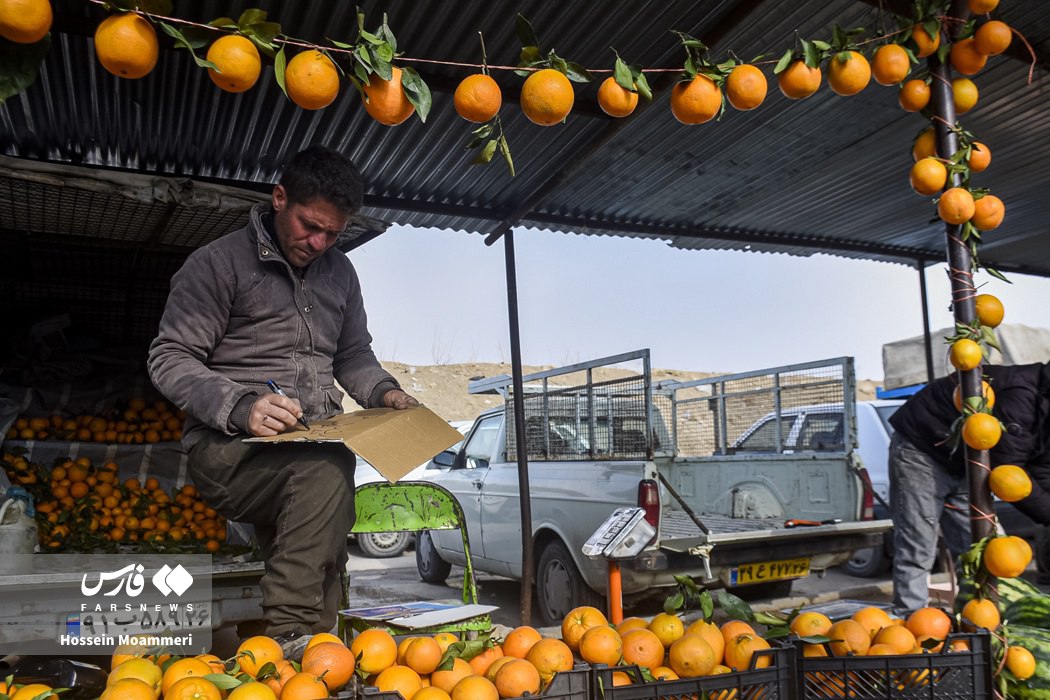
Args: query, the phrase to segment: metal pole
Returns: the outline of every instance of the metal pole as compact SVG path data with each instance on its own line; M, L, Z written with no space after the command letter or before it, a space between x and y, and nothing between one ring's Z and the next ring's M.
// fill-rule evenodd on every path
M922 309L924 349L927 373L927 382L931 383L935 380L935 375L933 363L932 342L930 334L930 326L928 296L927 286L925 276L924 261L920 259L916 262L919 275L920 292Z
M531 507L524 415L523 386L516 284L516 270L512 229L504 234L509 329L513 384L514 428L516 437L522 550L522 571L520 609L522 625L531 625L531 608L534 570L533 559Z
M961 225L946 225L946 245L951 284L952 303L956 322L971 324L976 317L975 303L976 289L973 282L972 259L967 245L961 240ZM950 67L940 62L935 53L927 59L932 77L932 104L938 156L943 159L949 159L958 148L956 134L950 129L956 122ZM975 541L994 534L993 503L987 484L990 462L988 451L973 450L964 445L970 499L971 537ZM963 399L981 396L981 368L958 373ZM966 0L954 0L948 15L948 30L950 35L956 36L969 14ZM954 174L950 183L954 186L962 186L962 175Z

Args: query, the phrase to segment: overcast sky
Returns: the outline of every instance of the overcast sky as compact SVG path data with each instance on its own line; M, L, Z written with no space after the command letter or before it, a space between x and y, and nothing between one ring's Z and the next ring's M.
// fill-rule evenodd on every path
M564 364L649 347L654 367L699 371L736 372L846 355L855 356L858 379L882 379L881 344L922 334L918 274L914 267L817 255L808 258L743 252L677 250L660 241L520 230L515 235L522 352L525 365ZM374 348L379 359L420 365L468 362L510 362L503 242L487 248L479 234L397 226L350 254L362 282ZM976 281L1004 302L1007 322L1050 328L1050 280L1012 274L1012 286L982 273ZM926 269L932 330L951 326L950 289L943 264Z

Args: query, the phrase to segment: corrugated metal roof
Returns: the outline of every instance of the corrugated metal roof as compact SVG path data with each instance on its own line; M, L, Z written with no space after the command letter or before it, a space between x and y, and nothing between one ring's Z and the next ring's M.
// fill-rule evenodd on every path
M472 154L462 150L472 127L455 115L449 90L465 73L465 68L415 64L435 90L433 112L425 125L414 119L392 129L372 122L348 83L334 105L316 113L298 109L282 96L268 65L258 86L241 96L220 92L184 51L165 50L153 74L133 82L108 75L94 59L91 36L102 10L81 0L57 1L54 43L35 86L0 107L0 153L16 157L131 169L169 175L254 183L271 183L284 157L309 143L322 142L352 154L370 181L368 214L391 222L488 233L502 222L585 233L657 237L683 249L746 249L806 255L818 252L887 260L943 259L945 242L929 198L917 196L908 187L910 141L925 121L896 107L896 89L873 84L856 97L842 98L825 88L808 100L793 102L781 97L767 65L771 88L765 104L751 113L728 111L720 122L690 127L677 123L669 112L667 89L630 119L614 122L595 108L596 85L577 86L577 106L565 124L543 129L528 122L512 103L501 112L519 174L512 179L501 163L471 167ZM675 67L685 58L670 30L681 30L709 42L716 58L731 48L742 58L781 53L795 36L826 36L832 24L878 26L878 4L851 0L602 2L373 0L360 3L372 28L386 11L405 56L476 63L479 56L477 32L483 31L490 63L513 64L519 52L513 18L519 11L533 22L541 39L565 57L590 67L612 66L612 46L625 58L648 67ZM982 260L1003 269L1050 275L1050 206L1041 172L1050 154L1046 67L1037 69L1035 84L1026 86L1027 65L998 56L975 78L983 97L962 123L993 149L994 164L974 182L991 188L1008 203L1004 227L986 236ZM205 21L255 6L267 10L289 35L321 42L326 37L349 41L356 33L355 2L228 1L177 4L177 16ZM1050 16L1043 0L1009 0L1000 14L1045 56L1050 42ZM521 78L503 71L505 102L514 102Z

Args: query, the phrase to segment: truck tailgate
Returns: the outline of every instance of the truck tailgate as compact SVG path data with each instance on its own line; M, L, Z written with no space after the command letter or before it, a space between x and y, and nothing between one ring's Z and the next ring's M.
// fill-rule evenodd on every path
M892 528L892 521L887 519L846 522L826 525L785 528L783 519L743 519L714 514L698 514L698 518L711 531L705 535L685 511L676 510L664 513L660 526L660 547L675 552L686 552L695 547L707 544L734 547L759 544L766 546L774 544L809 541L820 541L831 547L828 551L851 551L857 548L849 543L859 536L877 536ZM833 543L837 540L842 541L843 550Z

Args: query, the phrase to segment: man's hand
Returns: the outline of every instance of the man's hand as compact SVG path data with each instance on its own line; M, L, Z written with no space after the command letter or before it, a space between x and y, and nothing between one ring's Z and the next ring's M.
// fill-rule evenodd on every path
M273 436L283 432L297 424L298 417L302 416L303 412L298 401L288 397L275 394L263 394L253 403L248 420L248 430L254 436Z
M392 389L383 395L383 403L384 407L392 408L400 410L421 405L418 400L399 389Z

